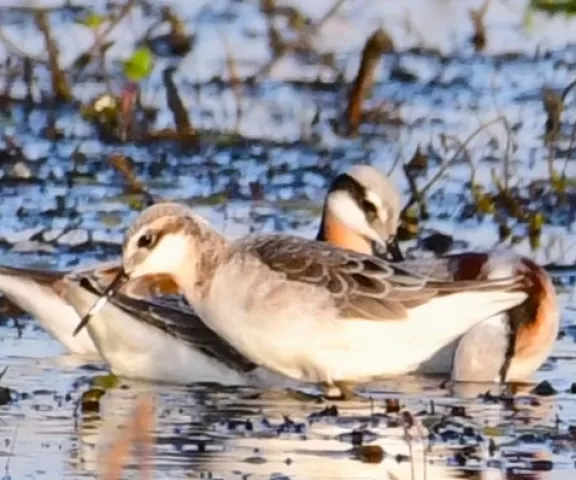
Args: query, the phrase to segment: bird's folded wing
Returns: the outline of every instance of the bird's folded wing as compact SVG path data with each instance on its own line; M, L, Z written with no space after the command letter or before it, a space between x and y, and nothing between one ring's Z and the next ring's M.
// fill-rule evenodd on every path
M407 310L426 303L435 297L466 290L513 290L521 288L523 279L518 275L496 280L464 278L460 279L450 278L448 264L429 265L412 269L409 262L391 263L376 257L338 248L321 242L283 235L261 235L246 238L236 243L235 247L240 255L251 255L272 270L284 274L289 281L304 283L329 293L342 318L357 318L377 320L402 320L407 318Z

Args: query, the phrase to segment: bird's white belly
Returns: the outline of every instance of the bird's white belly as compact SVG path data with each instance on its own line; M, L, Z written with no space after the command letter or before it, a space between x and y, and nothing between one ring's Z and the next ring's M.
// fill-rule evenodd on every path
M494 313L511 307L524 299L526 294L511 292L465 292L454 295L435 298L423 306L411 309L408 318L403 320L373 320L338 318L338 313L327 302L323 303L303 288L286 288L290 283L277 283L275 288L257 284L256 278L246 277L235 289L230 288L230 279L222 275L213 284L210 297L195 306L206 323L251 361L297 380L329 383L335 381L364 382L377 378L395 376L416 371L421 364L429 360L438 352L455 341L474 325ZM278 292L285 293L285 298L278 297ZM270 300L270 292L277 295ZM448 348L445 358L451 356ZM444 360L444 370L449 362Z
M86 327L99 352L110 368L112 372L120 376L177 384L188 384L196 382L212 382L230 385L245 385L248 381L249 377L197 349L193 345L141 320L123 311L112 304L108 302L101 311L91 319ZM76 288L71 296L70 300L82 316L96 300L96 296L81 288Z
M188 384L196 382L213 382L231 385L245 385L246 379L241 373L230 368L205 354L183 341L117 310L113 315L107 315L109 308L104 308L100 315L92 319L88 327L102 356L116 375L179 384ZM116 321L122 314L122 322Z

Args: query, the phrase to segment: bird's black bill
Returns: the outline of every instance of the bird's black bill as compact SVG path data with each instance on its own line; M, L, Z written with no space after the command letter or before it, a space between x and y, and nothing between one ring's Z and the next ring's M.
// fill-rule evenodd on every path
M114 296L128 279L128 277L122 268L118 274L106 289L102 295L94 304L81 320L73 332L73 336L76 336L88 323L93 316L99 313L99 311L103 308L110 298Z
M387 246L388 254L392 261L397 262L404 261L404 256L401 251L399 245L397 237L393 236L388 242Z
M400 262L404 260L404 257L399 247L396 237L394 237L388 241L385 246L377 242L373 242L373 247L374 255L385 260L393 262Z

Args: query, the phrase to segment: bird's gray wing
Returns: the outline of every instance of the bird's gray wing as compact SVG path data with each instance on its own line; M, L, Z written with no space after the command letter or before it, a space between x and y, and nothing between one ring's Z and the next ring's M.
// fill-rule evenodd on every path
M411 270L409 264L387 262L383 259L336 247L325 243L287 235L259 235L242 239L235 244L240 253L248 254L258 259L269 268L284 275L288 281L305 283L328 292L339 311L342 318L359 318L377 320L401 320L407 318L407 310L426 303L436 296L448 294L464 290L514 290L522 287L522 277L518 276L493 280L454 279L445 274L435 277L428 272L421 273L416 270Z

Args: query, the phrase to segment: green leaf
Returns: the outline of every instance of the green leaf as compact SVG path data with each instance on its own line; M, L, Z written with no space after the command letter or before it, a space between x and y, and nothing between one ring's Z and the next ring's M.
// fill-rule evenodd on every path
M81 22L81 23L89 28L94 29L98 28L105 20L106 19L102 16L93 12L87 15Z
M560 13L571 14L576 13L576 0L531 0L530 4L532 8L546 12L550 14Z
M105 375L101 375L95 376L92 380L92 386L91 390L97 389L99 388L105 390L115 388L119 383L119 379L116 375L112 374Z
M137 82L148 76L153 68L154 56L150 49L146 47L141 47L134 51L131 57L124 62L124 73L127 78L135 82Z

